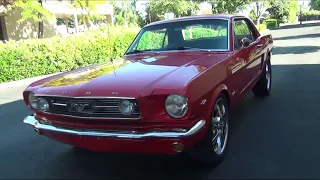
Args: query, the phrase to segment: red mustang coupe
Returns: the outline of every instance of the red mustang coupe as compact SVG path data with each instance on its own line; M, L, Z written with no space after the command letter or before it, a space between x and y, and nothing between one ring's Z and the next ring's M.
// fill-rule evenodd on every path
M122 58L108 60L104 63L84 67L40 80L31 84L23 93L26 105L35 112L24 119L24 123L31 125L38 134L43 135L60 142L79 148L93 151L174 154L184 152L193 159L202 162L221 162L225 156L229 135L230 109L251 90L257 96L268 96L271 88L271 59L273 44L272 36L260 34L251 20L243 16L221 15L186 17L152 23L142 28L127 50Z

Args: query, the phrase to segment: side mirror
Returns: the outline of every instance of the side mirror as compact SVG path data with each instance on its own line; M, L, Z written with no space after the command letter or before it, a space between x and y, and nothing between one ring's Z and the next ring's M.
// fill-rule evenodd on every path
M242 39L241 38L240 44L242 48L248 47L250 45L251 41L247 38L246 37Z

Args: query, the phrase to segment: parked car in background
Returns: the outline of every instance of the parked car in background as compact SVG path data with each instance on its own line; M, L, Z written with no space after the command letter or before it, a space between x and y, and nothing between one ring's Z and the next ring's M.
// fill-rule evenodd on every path
M200 162L213 163L221 162L225 155L228 145L230 121L230 111L250 90L257 96L269 96L271 88L271 61L273 42L271 35L261 36L251 20L243 16L223 15L209 15L203 16L185 17L151 23L141 30L128 48L123 57L60 74L34 82L22 93L26 104L35 113L23 119L25 123L31 125L37 133L66 144L93 151L168 154L186 153L193 159ZM233 121L238 119L234 116Z

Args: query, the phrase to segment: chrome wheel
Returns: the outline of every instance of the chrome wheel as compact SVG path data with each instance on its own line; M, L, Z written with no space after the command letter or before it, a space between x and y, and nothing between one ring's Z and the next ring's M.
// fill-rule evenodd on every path
M212 135L213 133L212 141L212 145L215 152L215 153L219 155L223 153L225 149L228 137L228 126L229 124L227 108L225 102L222 100L224 99L220 99L215 104L212 116Z
M265 71L266 78L266 82L267 88L269 91L271 82L271 76L269 64L266 64L266 70L265 68L266 73Z

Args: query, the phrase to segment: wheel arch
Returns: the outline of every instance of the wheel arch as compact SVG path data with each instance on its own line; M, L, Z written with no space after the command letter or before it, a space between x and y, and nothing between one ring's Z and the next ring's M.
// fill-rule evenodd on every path
M272 50L268 49L267 54L267 56L271 58L271 51Z
M213 90L211 98L208 104L208 109L206 115L206 119L209 119L211 117L212 109L218 97L222 94L227 98L228 103L229 107L232 103L232 102L229 89L228 88L225 84L222 84L220 85L216 88Z

